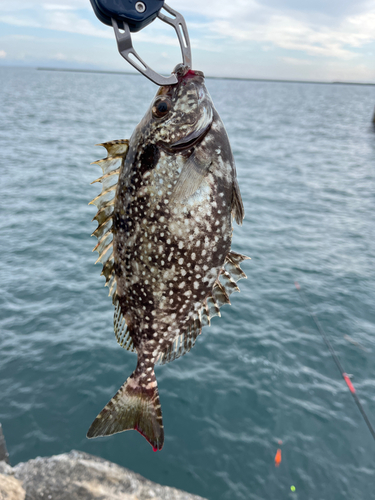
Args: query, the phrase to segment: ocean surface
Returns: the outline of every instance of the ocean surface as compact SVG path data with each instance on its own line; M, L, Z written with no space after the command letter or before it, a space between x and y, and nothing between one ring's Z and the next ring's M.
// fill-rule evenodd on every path
M367 414L375 426L375 131L371 122L375 101L375 86L263 82L207 79L207 86L227 129L233 149L246 215L243 227L235 226L232 248L253 258L242 265L249 279L238 282L242 290L203 333L188 356L156 369L166 434L164 449L156 454L137 432L127 432L106 438L87 440L85 436L91 421L133 371L136 357L117 345L113 332L113 308L92 251L95 207L87 204L101 189L89 183L101 175L99 165L89 165L105 153L96 143L129 137L147 109L156 87L141 76L55 72L0 67L0 418L13 464L36 457L62 453L76 449L100 456L131 469L156 482L184 489L212 500L368 500L375 497L375 443L323 341L299 297L293 281L298 280L354 384ZM277 469L273 461L278 447L282 450L282 463Z

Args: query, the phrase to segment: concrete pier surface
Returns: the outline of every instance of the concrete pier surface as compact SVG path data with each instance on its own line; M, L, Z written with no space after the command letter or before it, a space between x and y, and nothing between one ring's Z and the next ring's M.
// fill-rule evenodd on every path
M201 497L167 486L163 486L148 480L138 474L116 464L86 453L72 450L71 452L49 457L39 457L12 467L4 461L0 461L0 500L40 500L41 498L51 500L194 500L206 500Z
M3 461L4 461L7 463L9 463L9 454L6 447L6 444L2 429L2 426L0 422L0 462ZM1 497L0 500L2 500Z

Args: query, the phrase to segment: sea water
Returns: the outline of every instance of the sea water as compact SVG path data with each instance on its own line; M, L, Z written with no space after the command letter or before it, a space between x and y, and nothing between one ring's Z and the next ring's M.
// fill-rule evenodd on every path
M155 453L138 433L130 432L88 441L85 436L93 419L134 369L137 358L117 345L113 332L113 307L92 250L95 208L87 203L99 193L100 187L89 183L101 175L99 166L89 164L105 154L95 143L129 137L148 107L157 88L140 76L37 71L33 69L0 68L0 416L12 463L78 449L118 463L160 483L187 490L213 500L283 499L308 500L374 499L375 484L375 444L333 360L297 293L293 281L298 280L351 379L370 419L375 426L375 220L375 132L371 122L375 99L375 87L368 86L217 80L207 80L207 86L226 127L233 149L246 215L242 228L235 226L232 249L253 258L242 265L249 279L238 282L242 292L231 296L232 305L222 307L222 317L213 319L211 328L205 328L190 354L157 370L166 436L163 451ZM282 449L282 462L277 469L273 463L277 448Z

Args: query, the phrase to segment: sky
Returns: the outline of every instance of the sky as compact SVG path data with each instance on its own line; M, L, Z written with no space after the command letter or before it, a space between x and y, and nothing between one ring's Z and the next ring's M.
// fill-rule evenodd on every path
M343 81L375 83L375 0L168 0L168 4L183 15L188 25L192 48L194 69L202 70L206 76L214 76L319 81ZM101 23L96 17L88 0L0 0L0 65L92 69L119 71L132 71L131 67L118 53L113 29ZM157 20L141 31L132 35L134 47L142 58L157 71L168 75L181 58L178 42L173 28Z

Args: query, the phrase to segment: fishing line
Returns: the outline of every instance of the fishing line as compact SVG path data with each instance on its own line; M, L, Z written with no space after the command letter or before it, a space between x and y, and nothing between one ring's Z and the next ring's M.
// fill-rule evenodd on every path
M322 336L337 366L353 397L375 441L375 431L371 423L368 418L366 413L358 397L355 389L349 377L343 368L334 350L317 317L312 311L309 303L298 282L295 282L295 285L306 308L310 316L313 320L318 330Z

